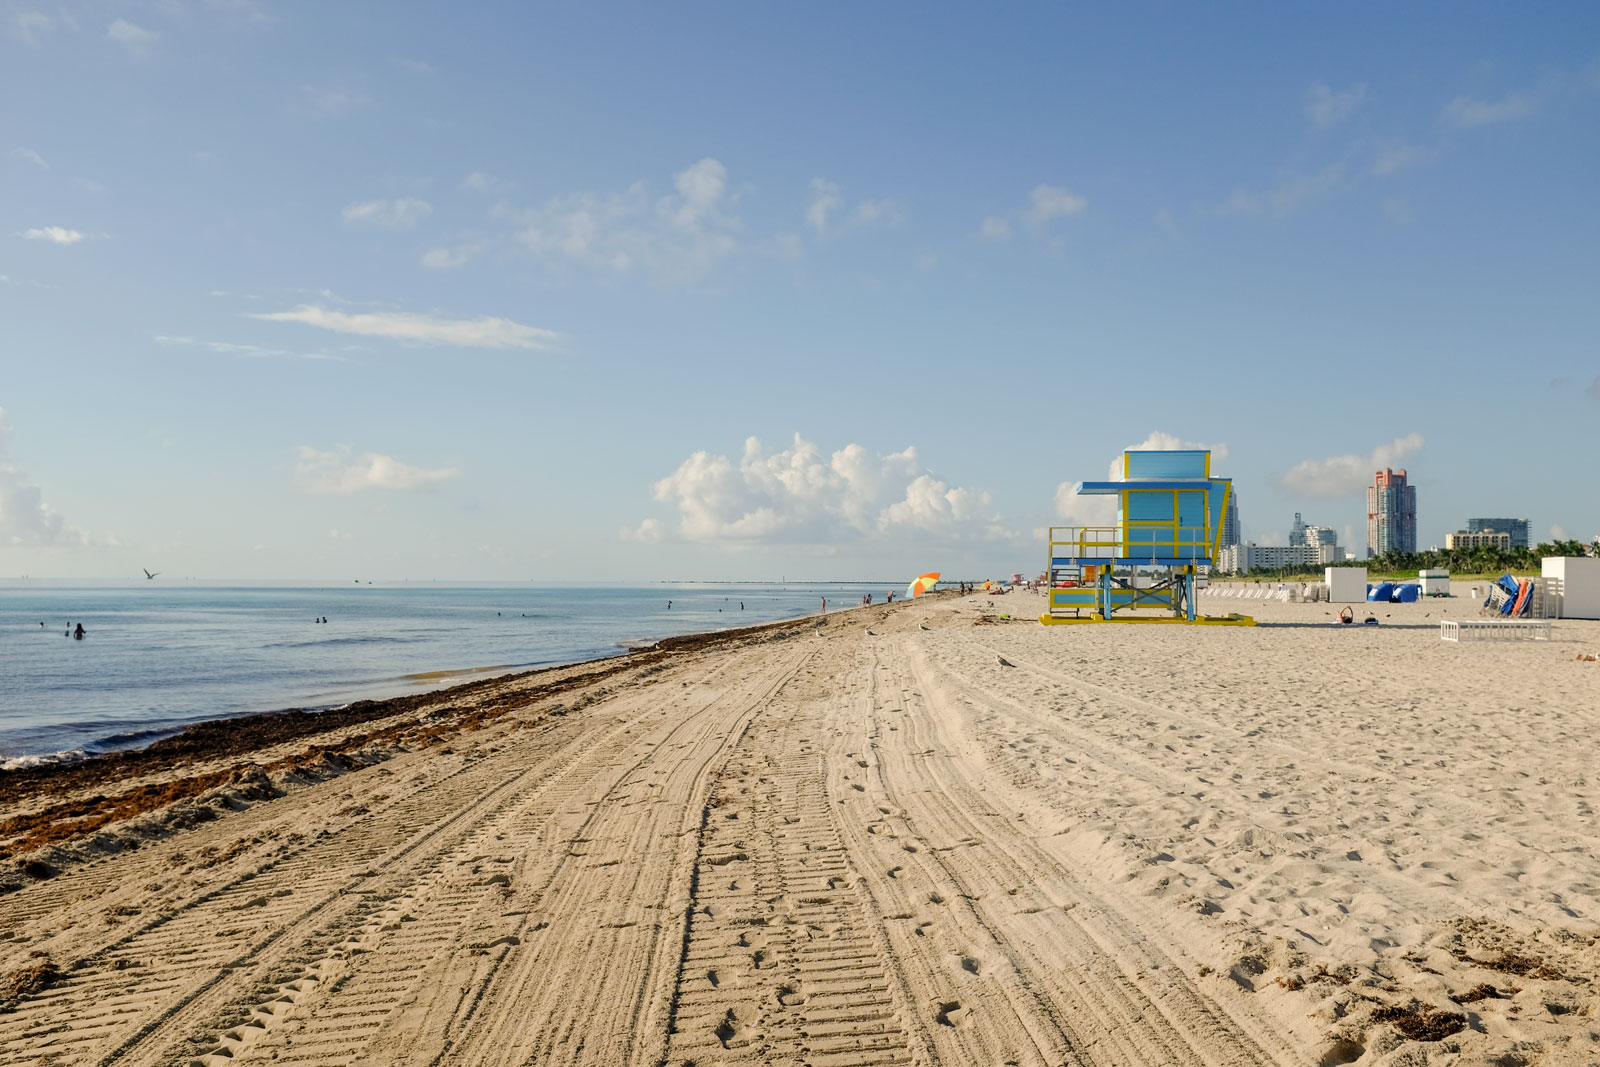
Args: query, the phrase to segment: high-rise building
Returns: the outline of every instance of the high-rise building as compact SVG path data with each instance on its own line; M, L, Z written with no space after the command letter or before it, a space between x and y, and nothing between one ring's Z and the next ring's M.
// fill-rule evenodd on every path
M1309 547L1324 546L1332 546L1337 544L1337 533L1333 528L1322 526L1305 526L1303 533L1303 543Z
M1499 532L1510 534L1510 548L1530 548L1530 521L1525 519L1503 518L1468 518L1465 532L1472 533Z
M1239 544L1241 540L1238 511L1238 503L1237 492L1230 485L1219 542L1219 548L1228 548Z
M1289 535L1289 547L1303 547L1306 543L1306 526L1302 519L1301 513L1296 512L1294 516L1294 520Z
M1369 557L1382 556L1392 553L1411 554L1416 553L1416 508L1415 487L1409 485L1405 469L1397 472L1387 469L1376 472L1373 484L1367 488L1367 551Z

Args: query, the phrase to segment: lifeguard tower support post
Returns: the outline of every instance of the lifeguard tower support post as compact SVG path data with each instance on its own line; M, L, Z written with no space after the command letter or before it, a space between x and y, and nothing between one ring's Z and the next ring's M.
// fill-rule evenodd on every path
M1196 607L1198 569L1215 565L1232 480L1211 477L1209 450L1127 451L1122 455L1122 481L1080 482L1076 494L1118 496L1119 518L1115 527L1051 527L1047 571L1049 577L1048 610L1039 620L1045 624L1121 622L1254 625L1254 619L1236 614L1220 617L1199 616ZM1138 614L1156 608L1157 614Z

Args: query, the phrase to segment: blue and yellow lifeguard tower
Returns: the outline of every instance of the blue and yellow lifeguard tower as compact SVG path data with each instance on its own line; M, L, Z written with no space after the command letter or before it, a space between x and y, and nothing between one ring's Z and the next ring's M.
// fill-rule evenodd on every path
M1254 625L1254 619L1236 614L1220 617L1199 616L1196 609L1197 577L1215 564L1231 489L1231 480L1211 476L1209 450L1129 450L1122 455L1122 480L1078 483L1078 496L1118 496L1119 512L1117 525L1051 527L1047 570L1049 610L1039 618L1043 624L1098 623L1102 622Z

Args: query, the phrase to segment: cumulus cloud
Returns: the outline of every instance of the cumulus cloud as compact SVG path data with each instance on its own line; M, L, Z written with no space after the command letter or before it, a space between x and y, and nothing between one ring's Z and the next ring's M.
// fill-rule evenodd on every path
M845 202L840 185L823 178L814 178L811 183L812 197L806 215L808 225L820 233L828 231L834 214L842 209ZM844 221L850 226L895 225L904 220L905 210L899 201L888 198L862 200L844 215Z
M20 235L23 239L32 240L42 240L61 245L70 245L85 239L88 235L76 230L55 226L25 229Z
M1287 216L1310 200L1327 195L1340 186L1345 176L1343 164L1334 164L1313 173L1284 172L1272 187L1264 191L1251 191L1237 188L1230 198L1218 207L1218 213L1225 215L1255 215L1268 214L1280 218Z
M716 159L705 158L675 175L674 194L652 196L644 182L637 182L621 193L578 193L554 199L539 208L499 212L518 224L517 238L535 255L553 261L564 261L625 275L639 270L662 282L683 281L702 275L739 248L740 221L728 209L726 168Z
M370 452L354 458L348 446L341 445L330 451L322 451L306 446L299 447L296 478L308 492L328 494L349 494L371 489L410 490L421 488L454 478L460 473L456 468L440 468L428 469L412 466L386 455Z
M1077 482L1063 482L1058 485L1054 499L1056 516L1077 525L1095 526L1115 524L1117 517L1118 499L1111 496L1079 496L1076 492ZM1230 453L1226 443L1210 444L1185 440L1175 435L1157 430L1151 432L1143 441L1126 446L1109 459L1106 480L1119 481L1123 480L1122 451L1170 450L1208 450L1212 453L1213 465L1226 461Z
M30 10L16 12L11 21L11 33L19 40L31 46L37 46L41 38L54 28L54 21L44 13Z
M347 224L366 224L392 228L408 228L421 222L432 213L432 206L424 200L412 197L406 197L389 200L377 199L348 205L342 212L343 221Z
M1403 458L1420 450L1425 443L1421 433L1411 433L1379 446L1367 455L1349 454L1318 459L1303 460L1278 479L1279 485L1287 491L1314 498L1334 498L1354 495L1360 492L1369 484L1375 471L1392 467Z
M1063 187L1040 184L1033 189L1030 195L1030 205L1026 214L1030 222L1040 224L1056 218L1067 217L1082 213L1087 208L1087 200Z
M1386 177L1424 162L1429 154L1425 149L1407 144L1399 144L1386 147L1379 151L1373 162L1371 169L1373 174Z
M808 225L819 231L827 230L828 216L840 206L842 200L840 187L835 183L822 178L815 178L811 180L812 198L806 214Z
M14 148L11 154L16 158L23 160L41 169L50 170L48 163L38 152L25 146Z
M459 188L464 191L487 193L502 191L510 187L511 183L481 171L474 171L465 176L459 184Z
M766 543L819 545L914 535L937 539L1002 539L1011 535L988 510L991 498L987 492L951 486L923 469L915 448L879 457L854 443L825 456L816 445L797 434L788 448L769 454L756 437L748 438L739 460L703 451L692 454L671 474L652 485L653 499L678 509L677 535L687 541L733 545ZM634 540L659 539L666 531L659 522L648 520L625 535Z
M464 265L480 248L475 245L464 245L453 249L445 247L431 249L422 256L420 262L423 267L436 270L453 269Z
M17 469L10 458L10 448L13 431L4 409L0 407L0 544L16 547L71 547L89 545L90 539L86 533L68 525L44 500L40 489L27 481L23 472Z
M1514 92L1496 101L1484 101L1462 96L1452 99L1441 112L1440 122L1459 128L1471 128L1503 122L1530 116L1538 110L1539 100L1535 94L1527 92Z
M1087 208L1087 198L1072 192L1065 187L1039 184L1030 192L1027 206L1014 213L987 216L980 225L980 236L986 240L1005 241L1013 234L1013 222L1021 222L1037 230L1056 220L1082 214Z
M424 344L488 348L549 349L561 336L553 331L521 324L505 318L448 319L410 313L390 312L347 313L312 305L304 305L288 311L250 314L245 317L270 321L295 322L341 333L378 337Z
M155 42L160 35L154 31L145 29L124 19L119 18L109 24L105 35L107 39L126 48L135 55L143 55Z
M1309 88L1306 106L1306 114L1318 126L1327 126L1339 123L1350 117L1364 102L1366 95L1365 84L1357 84L1342 92L1335 91L1325 84L1317 83Z
M985 218L980 228L981 236L989 240L1002 241L1008 239L1012 233L1012 227L1006 220L997 216L990 216Z

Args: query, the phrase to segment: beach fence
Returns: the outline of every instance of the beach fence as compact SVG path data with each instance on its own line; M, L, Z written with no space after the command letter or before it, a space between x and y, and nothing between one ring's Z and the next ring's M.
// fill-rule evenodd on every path
M1481 639L1492 640L1518 640L1553 641L1553 624L1551 619L1514 619L1484 618L1480 619L1444 620L1440 622L1440 637L1442 641L1459 643L1463 640Z
M1329 598L1329 591L1325 582L1214 582L1204 591L1209 595L1227 599L1234 599L1296 603L1326 602Z

